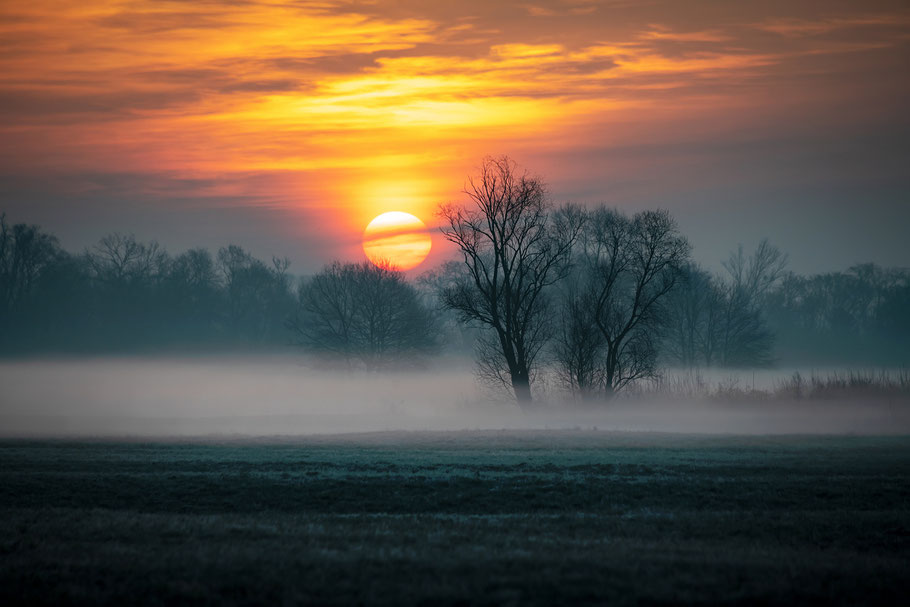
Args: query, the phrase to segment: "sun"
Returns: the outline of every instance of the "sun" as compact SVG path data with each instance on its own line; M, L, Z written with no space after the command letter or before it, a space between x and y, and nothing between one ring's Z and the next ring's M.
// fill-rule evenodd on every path
M366 227L363 234L363 249L369 260L377 266L388 264L400 270L408 270L420 264L430 252L432 241L425 224L417 217L408 213L395 211L384 213L374 218Z

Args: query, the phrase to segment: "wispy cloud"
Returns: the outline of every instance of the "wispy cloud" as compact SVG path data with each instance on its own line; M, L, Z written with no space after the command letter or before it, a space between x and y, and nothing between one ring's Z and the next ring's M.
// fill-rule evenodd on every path
M677 42L728 42L734 40L733 36L718 29L693 31L675 31L671 28L660 24L651 24L647 30L639 34L639 39L646 40L667 40Z
M772 18L757 24L756 28L788 37L803 37L823 35L841 30L875 28L904 28L910 24L910 14L905 12L894 14L862 15L835 17L821 17L816 19L794 18Z

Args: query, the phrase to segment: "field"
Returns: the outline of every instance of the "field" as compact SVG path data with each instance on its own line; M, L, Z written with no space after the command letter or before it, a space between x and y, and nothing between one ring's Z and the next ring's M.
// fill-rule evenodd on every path
M910 587L910 441L906 437L721 437L579 431L523 432L387 433L302 438L139 441L0 440L0 604L296 604L611 604L824 602L835 604L903 603Z

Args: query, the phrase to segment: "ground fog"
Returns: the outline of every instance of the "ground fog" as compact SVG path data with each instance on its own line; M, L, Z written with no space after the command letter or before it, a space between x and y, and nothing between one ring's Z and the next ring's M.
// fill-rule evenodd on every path
M910 431L910 405L894 398L809 400L805 399L739 400L675 398L667 394L645 394L578 408L555 389L543 384L538 408L524 412L503 395L477 384L470 361L450 360L427 369L376 373L323 368L297 356L219 357L152 357L10 361L0 362L0 433L4 436L107 436L287 435L401 430L568 429L649 432L765 434L783 433L902 434ZM773 386L775 381L794 373L789 369L772 372L713 373L707 379L751 389Z

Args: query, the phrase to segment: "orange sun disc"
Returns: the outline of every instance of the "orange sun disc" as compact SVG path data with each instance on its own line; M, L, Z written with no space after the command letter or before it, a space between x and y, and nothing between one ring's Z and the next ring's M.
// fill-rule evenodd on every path
M432 242L426 226L418 217L407 213L394 211L384 213L373 219L367 226L363 235L363 249L369 260L377 266L389 265L399 270L408 270L420 264L427 256L430 251Z

